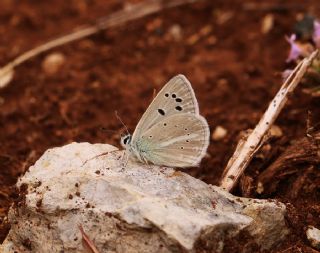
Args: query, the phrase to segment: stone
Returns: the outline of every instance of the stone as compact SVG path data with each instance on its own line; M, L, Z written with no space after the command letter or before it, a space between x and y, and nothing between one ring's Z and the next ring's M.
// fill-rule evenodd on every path
M217 126L213 132L212 135L212 140L217 141L221 140L225 138L227 134L227 130L223 127L221 126Z
M267 34L271 31L274 26L274 15L272 14L268 14L264 16L262 20L261 29L262 34Z
M309 226L309 227L306 232L306 235L311 244L314 248L320 249L320 230L312 226Z
M42 63L42 68L47 75L53 75L57 73L61 69L65 62L65 58L64 54L57 52L53 53L52 53L45 57L45 58Z
M10 210L8 216L11 226L8 236L0 247L2 253L46 252L55 253L62 252L69 253L82 252L83 248L79 226L83 227L84 231L100 252L114 253L119 252L133 253L174 252L221 252L226 243L240 243L233 238L241 238L240 233L244 233L249 240L246 245L254 244L263 249L270 249L283 240L289 231L285 223L285 205L276 201L268 200L260 200L236 197L216 186L209 185L182 172L170 168L141 164L132 160L125 159L124 152L108 144L73 143L66 146L50 149L18 180L17 186L20 190L20 202L15 204Z
M181 41L182 37L183 37L182 34L182 29L180 25L179 24L176 24L172 25L169 29L169 33L174 40L177 41Z
M270 135L270 137L277 138L279 138L283 136L283 132L281 128L280 127L276 125L272 125L269 131Z

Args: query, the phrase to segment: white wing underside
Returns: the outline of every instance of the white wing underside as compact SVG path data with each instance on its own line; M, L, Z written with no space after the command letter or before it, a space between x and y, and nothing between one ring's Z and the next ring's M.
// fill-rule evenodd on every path
M209 128L207 122L203 117L199 115L199 107L193 90L190 83L184 75L177 75L170 80L160 91L141 118L133 134L130 147L132 152L139 160L152 163L158 165L184 168L198 165L205 154L209 143Z
M184 113L166 118L153 126L141 136L140 141L137 147L138 148L146 149L146 152L141 152L142 158L154 164L159 165L184 168L185 167L197 166L206 153L207 148L209 144L209 128L205 119L199 115Z
M139 138L140 135L145 132L160 121L166 117L176 114L185 113L190 113L194 114L199 115L199 109L197 101L193 90L190 83L185 76L180 74L174 77L166 83L164 87L160 91L149 106L139 121L133 134L132 139ZM164 115L160 114L163 110Z

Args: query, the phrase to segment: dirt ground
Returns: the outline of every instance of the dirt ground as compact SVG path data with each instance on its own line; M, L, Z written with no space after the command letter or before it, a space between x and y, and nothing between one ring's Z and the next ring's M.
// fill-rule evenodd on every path
M272 98L282 83L281 73L287 66L285 61L290 47L283 37L290 34L298 17L308 12L320 18L320 8L317 1L241 1L236 0L230 1L205 1L164 11L61 47L37 57L17 68L13 82L0 92L0 242L4 239L9 228L5 216L11 203L18 197L14 185L18 177L43 154L46 149L75 141L79 142L106 143L119 146L119 134L101 131L101 127L116 131L121 130L122 126L113 113L117 111L132 132L137 122L152 99L154 89L159 90L170 78L182 72L192 83L199 102L201 114L208 120L212 132L219 125L227 130L226 138L217 141L211 140L207 156L199 168L187 169L188 173L208 183L218 184L224 168L238 141L240 132L255 126ZM304 93L298 86L276 123L283 133L268 142L251 163L234 194L259 198L274 198L286 203L288 208L287 221L292 230L287 240L271 252L319 252L312 248L305 235L308 224L320 228L320 181L319 158L307 156L302 152L310 149L309 139L306 139L308 110L312 124L319 124L320 108L320 98L314 98ZM28 49L87 24L93 24L95 20L138 1L119 0L27 1L2 0L0 15L0 62L1 66ZM61 53L66 58L58 72L51 74L43 68L45 57L52 53ZM257 194L255 186L261 174L266 184L265 192ZM266 176L266 170L282 165L282 171L274 173L274 177ZM267 32L262 28L267 16L273 20L273 26ZM242 246L240 242L238 247L227 247L224 252L239 252ZM299 153L300 157L286 158L293 152Z

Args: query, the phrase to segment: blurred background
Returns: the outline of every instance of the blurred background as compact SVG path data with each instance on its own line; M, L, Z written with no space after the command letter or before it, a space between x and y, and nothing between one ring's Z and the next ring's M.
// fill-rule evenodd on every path
M298 31L296 25L307 14L315 18L320 17L319 1L261 1L257 0L243 1L238 0L220 1L200 0L172 8L167 8L158 12L112 28L99 31L93 35L55 48L33 58L17 67L12 80L0 93L0 236L1 242L9 229L5 216L9 207L18 197L18 193L13 186L19 176L49 148L74 142L108 143L119 147L119 136L122 126L115 116L116 110L132 133L141 116L153 98L154 90L158 91L172 77L180 73L184 74L192 84L198 100L201 114L208 120L212 135L208 154L199 168L190 168L186 172L208 183L218 184L225 165L232 154L243 131L254 127L282 83L282 71L295 65L286 61L291 47L284 37ZM305 136L309 110L314 121L320 117L319 98L307 94L298 88L291 98L276 123L276 134L254 159L234 194L261 198L273 197L290 204L288 219L294 231L287 241L273 252L283 252L291 246L290 252L311 252L305 237L306 224L320 226L320 178L318 164L307 174L305 167L282 177L276 189L264 194L257 193L254 183L260 173L276 160L294 141ZM115 0L29 1L0 0L0 65L3 66L24 52L58 37L91 25L117 11L127 10L144 1ZM302 176L305 180L295 195L291 192L296 178ZM303 25L303 30L309 31L308 25ZM114 131L102 131L101 127Z

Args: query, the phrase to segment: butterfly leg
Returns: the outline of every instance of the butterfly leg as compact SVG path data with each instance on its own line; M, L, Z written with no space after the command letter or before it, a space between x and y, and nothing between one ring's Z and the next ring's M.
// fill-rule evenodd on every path
M148 160L149 159L147 159L143 156L142 156L140 161L145 164L148 165L150 164Z
M99 157L107 155L112 153L116 151L120 151L118 149L116 150L110 151L99 154L93 157L88 159L83 163L81 167L83 166L88 162Z
M120 159L121 161L121 166L124 168L126 168L127 165L129 160L130 154L127 150L124 150L124 151Z

